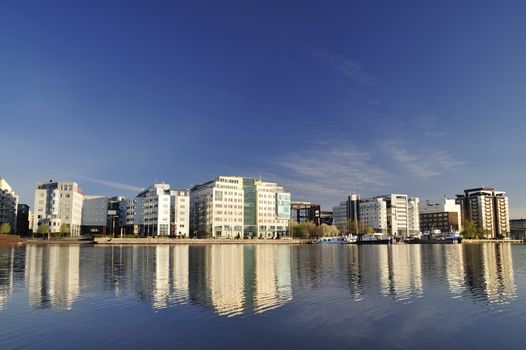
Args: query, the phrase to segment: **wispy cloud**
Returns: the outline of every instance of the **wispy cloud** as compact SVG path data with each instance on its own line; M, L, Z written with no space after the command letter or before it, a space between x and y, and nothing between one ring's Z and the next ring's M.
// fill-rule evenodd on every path
M100 179L68 173L68 175L69 175L76 178L94 183L105 186L122 190L135 192L139 192L143 190L144 188L128 184Z
M355 61L346 58L340 55L332 54L324 50L320 50L311 54L311 57L322 60L332 69L341 73L345 77L350 79L354 82L360 84L371 84L375 83L377 79L373 76L367 73L364 69L361 64Z
M332 142L331 144L318 143L316 149L312 149L305 152L287 155L273 164L277 172L271 176L285 185L295 194L296 199L304 198L305 199L333 201L332 204L351 191L378 189L385 187L390 176L388 172L374 162L373 155L347 142L337 143Z
M449 151L429 148L413 144L409 145L401 141L393 140L383 141L383 148L387 154L391 156L395 163L407 169L410 174L419 177L424 177L437 176L461 166L465 164L463 161L457 160Z
M450 132L445 130L428 130L423 133L427 136L434 137L440 137L449 136L450 134Z

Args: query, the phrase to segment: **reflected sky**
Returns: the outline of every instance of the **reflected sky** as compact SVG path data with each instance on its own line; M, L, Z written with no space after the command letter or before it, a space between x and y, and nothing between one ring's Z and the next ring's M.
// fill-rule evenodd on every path
M183 318L185 325L209 321L208 328L220 330L226 319L239 319L240 325L268 319L274 323L287 322L281 329L302 334L302 329L323 327L322 333L331 333L335 342L359 338L362 346L370 346L375 337L373 329L380 327L396 339L401 347L412 346L419 328L440 325L439 334L458 331L469 332L470 319L483 319L494 312L511 317L522 317L525 313L524 293L526 248L504 244L465 245L296 246L292 245L180 245L95 247L90 246L30 245L19 247L0 247L0 327L3 315L19 316L21 322L37 322L37 318L73 317L84 327L96 326L83 319L105 317L109 320L125 317L124 323L145 321L157 313L173 319ZM189 328L185 334L189 335L196 331Z

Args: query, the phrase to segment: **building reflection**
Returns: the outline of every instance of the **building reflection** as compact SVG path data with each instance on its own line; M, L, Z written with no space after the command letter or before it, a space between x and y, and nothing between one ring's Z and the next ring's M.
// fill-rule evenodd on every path
M514 279L513 264L511 249L511 244L483 244L481 245L464 245L464 250L465 282L467 288L475 301L483 301L492 304L505 304L516 297L516 287Z
M391 271L390 276L390 286L391 294L400 300L408 300L415 297L421 296L423 292L421 246L419 245L408 245L406 246L397 245L389 247L388 252L390 253L389 262L389 266Z
M0 311L4 309L10 296L13 294L14 277L15 250L14 247L0 247Z
M465 290L464 279L465 272L464 269L464 260L463 247L459 244L444 247L440 247L445 254L444 258L445 264L446 278L449 291L454 297L460 297Z
M29 299L29 305L33 308L48 308L71 309L74 302L78 299L80 291L80 247L77 245L61 246L57 245L41 246L37 245L28 245L26 248L26 266L25 273Z
M281 306L292 299L290 252L289 248L269 245L245 246L241 245L212 245L204 247L195 247L193 251L191 265L198 264L194 271L204 271L204 274L192 274L190 281L190 297L194 303L211 307L220 315L233 316L245 313L261 313Z

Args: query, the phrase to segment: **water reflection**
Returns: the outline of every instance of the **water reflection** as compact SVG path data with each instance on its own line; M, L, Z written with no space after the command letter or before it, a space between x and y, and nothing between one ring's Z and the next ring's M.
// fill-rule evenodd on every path
M0 311L3 310L9 299L13 291L14 267L14 257L15 249L12 247L2 247L0 250Z
M27 302L31 309L53 308L67 310L73 309L78 298L108 298L122 300L142 300L158 310L184 304L199 305L210 309L219 315L226 316L261 313L284 306L292 300L294 295L313 289L333 288L346 290L355 301L365 301L377 297L386 298L395 302L408 303L444 288L450 298L467 299L493 306L506 304L518 297L513 266L512 246L508 244L483 244L477 245L421 246L417 245L373 246L337 246L333 247L264 245L211 245L203 246L173 245L118 247L45 246L0 247L0 310L7 308L17 288L27 294Z
M80 277L80 246L48 246L28 245L26 248L26 281L29 297L29 305L33 308L48 308L71 309L74 302L79 297L80 291L79 285Z

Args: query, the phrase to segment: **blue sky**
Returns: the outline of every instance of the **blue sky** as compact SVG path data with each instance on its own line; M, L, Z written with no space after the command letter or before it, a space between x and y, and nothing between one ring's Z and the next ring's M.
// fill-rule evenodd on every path
M525 164L526 96L525 1L435 1L179 1L4 1L0 2L0 154L2 159L0 175L13 185L23 201L31 204L36 181L52 179L75 180L90 194L129 195L153 182L164 181L176 187L188 187L222 174L257 176L286 185L295 198L319 202L327 209L354 191L366 196L394 192L408 193L425 199L460 193L466 188L487 184L508 192L513 216L526 216Z

